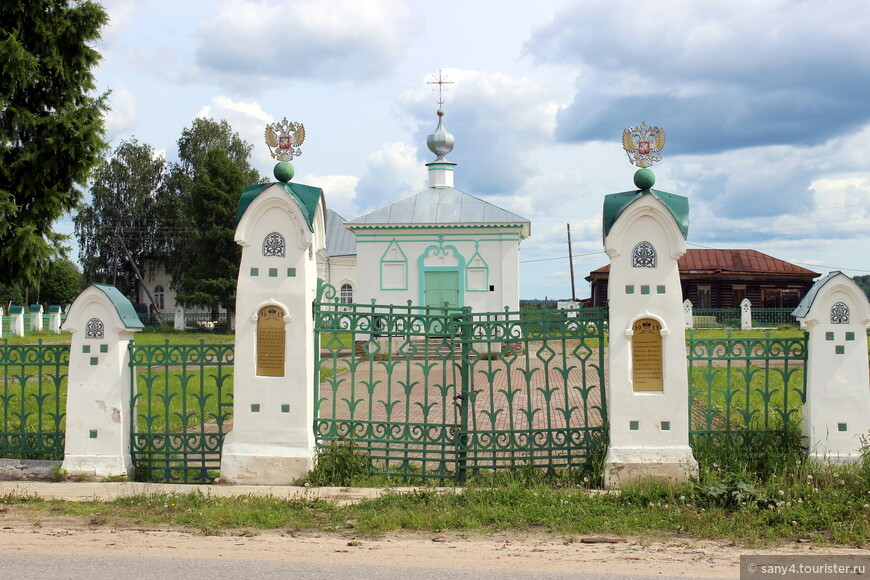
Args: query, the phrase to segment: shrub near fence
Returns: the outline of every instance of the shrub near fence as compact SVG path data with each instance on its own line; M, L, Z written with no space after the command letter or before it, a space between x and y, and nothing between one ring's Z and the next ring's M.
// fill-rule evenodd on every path
M41 340L35 345L10 345L5 339L0 345L0 417L0 457L26 459L59 459L63 458L67 384L70 346L66 345L55 345L43 344Z

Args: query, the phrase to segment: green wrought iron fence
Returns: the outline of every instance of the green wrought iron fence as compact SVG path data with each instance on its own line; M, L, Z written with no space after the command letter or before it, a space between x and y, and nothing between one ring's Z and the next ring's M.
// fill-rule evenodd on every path
M792 314L794 307L784 308L771 308L763 307L757 308L753 307L751 310L752 324L753 328L774 328L783 325L788 325L799 326L797 319Z
M761 444L788 444L787 439L799 431L801 409L806 393L806 379L807 337L789 338L774 338L766 332L763 337L743 338L697 338L693 335L687 337L690 404L690 440L694 446L715 443L717 439L728 441L751 453Z
M741 312L739 308L695 308L693 311L693 328L697 329L710 328L735 328L739 329L741 325Z
M319 448L344 439L352 440L371 457L378 473L411 477L462 480L481 471L523 467L540 468L575 468L587 465L596 451L604 455L606 408L604 397L604 310L595 318L575 318L559 310L528 320L519 312L472 314L469 309L340 304L333 287L321 283L314 309L319 377L315 385L315 434Z
M131 451L137 479L146 481L210 483L217 476L224 434L231 430L234 346L206 344L202 341L198 344L182 345L170 344L137 346L132 341L129 345L133 420L131 424Z
M0 457L26 459L62 459L64 447L66 397L70 346L66 345L43 344L41 340L35 345L10 345L5 339L0 346L0 371L2 375L2 387L0 391Z

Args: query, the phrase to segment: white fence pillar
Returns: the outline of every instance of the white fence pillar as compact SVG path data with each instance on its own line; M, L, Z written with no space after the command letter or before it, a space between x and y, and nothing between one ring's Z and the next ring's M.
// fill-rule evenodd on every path
M11 305L9 312L11 319L11 336L22 337L25 335L24 314L24 307L19 305Z
M4 316L4 310L1 306L0 309L0 338L2 338L3 337L5 321Z
M748 299L744 298L740 303L741 317L741 330L752 330L752 319L751 304Z
M684 323L686 329L693 329L693 306L690 300L686 299L683 303Z
M236 302L236 313L233 415L233 430L225 437L222 450L220 474L223 481L238 484L285 485L294 483L312 467L314 452L314 353L310 346L313 334L312 303L315 298L317 282L316 256L324 246L324 204L321 190L303 185L282 182L247 188L240 204L240 218L234 238L242 247Z
M186 322L184 310L181 306L177 306L174 312L174 330L186 330Z
M43 315L44 311L42 305L38 304L30 305L30 330L34 332L41 332L43 329Z
M49 306L49 316L50 314L49 330L54 333L60 333L61 329L61 307L56 305L54 306Z
M609 278L609 380L607 387L609 422L609 446L605 460L604 482L606 487L613 488L649 478L684 483L699 472L689 442L688 374L685 338L686 314L677 261L686 251L685 237L688 224L688 199L672 194L660 195L651 189L652 172L644 168L635 174L635 183L641 191L607 195L604 203L605 251L611 259Z
M856 461L860 459L863 441L870 433L870 373L867 360L868 345L866 329L870 319L870 305L865 294L853 280L840 272L834 272L816 282L792 314L805 323L809 334L807 369L807 391L802 418L803 435L808 444L809 458L835 462Z
M133 469L130 452L131 394L128 343L143 326L132 304L114 286L96 284L88 288L79 295L73 303L63 327L72 333L70 356L66 416L65 455L62 467L71 475L83 475L97 477L130 476Z

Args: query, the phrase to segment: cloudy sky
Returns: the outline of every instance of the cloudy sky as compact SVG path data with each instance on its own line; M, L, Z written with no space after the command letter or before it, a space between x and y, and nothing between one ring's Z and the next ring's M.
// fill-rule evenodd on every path
M440 70L452 83L444 94L445 127L455 136L456 187L531 219L533 235L521 245L521 297L571 297L565 224L571 223L577 298L588 297L587 272L608 263L600 238L603 195L632 189L633 168L621 147L622 129L644 122L664 128L668 137L662 161L655 166L657 189L688 196L691 208L689 247L752 248L824 273L838 268L851 275L870 274L870 3L865 0L824 1L748 0L637 1L627 0L210 0L103 0L112 20L99 46L104 59L97 72L98 87L111 90L108 130L112 147L133 136L176 159L175 140L197 115L224 118L254 147L254 165L267 176L274 164L262 139L265 125L286 117L307 127L302 156L295 161L296 181L324 188L327 205L348 219L423 188L426 178L425 163L433 159L424 137L436 127L437 93L429 83Z

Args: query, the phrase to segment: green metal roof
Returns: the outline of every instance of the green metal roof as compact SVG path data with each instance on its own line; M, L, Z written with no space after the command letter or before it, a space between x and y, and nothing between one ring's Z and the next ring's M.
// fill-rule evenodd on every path
M317 206L322 194L322 189L305 185L289 182L274 182L276 183L256 184L248 186L244 189L238 206L236 222L238 224L248 207L258 195L273 185L281 187L297 202L310 228L313 232L313 221Z
M688 198L681 196L653 189L644 189L611 194L605 196L603 214L603 233L605 238L613 225L624 210L630 205L644 195L651 194L666 206L678 224L684 238L687 238L689 222L689 207Z
M139 318L131 302L114 286L102 284L94 284L93 286L103 292L107 296L114 306L121 320L124 324L126 328L144 328L143 324Z

